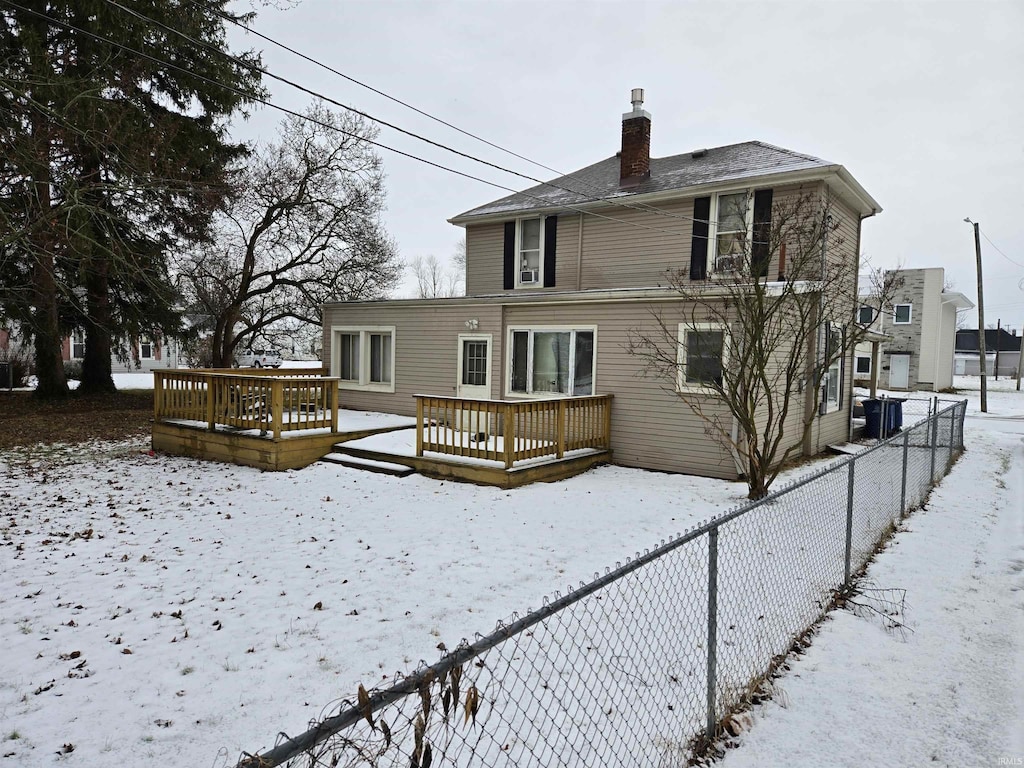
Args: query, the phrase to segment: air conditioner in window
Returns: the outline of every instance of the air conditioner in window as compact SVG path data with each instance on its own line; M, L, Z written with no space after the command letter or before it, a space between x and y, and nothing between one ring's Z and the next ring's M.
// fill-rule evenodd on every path
M741 258L737 256L719 256L715 262L715 272L738 272L741 266Z
M522 284L538 283L538 270L522 270L520 273L520 278L519 282Z

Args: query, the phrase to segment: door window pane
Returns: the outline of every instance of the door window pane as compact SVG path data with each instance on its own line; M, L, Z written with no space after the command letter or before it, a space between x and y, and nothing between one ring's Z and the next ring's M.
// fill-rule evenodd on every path
M487 386L487 341L467 341L463 342L462 384L470 386Z
M573 395L593 395L593 332L577 331L576 336Z
M528 375L529 331L517 331L513 333L512 366L512 392L527 392Z

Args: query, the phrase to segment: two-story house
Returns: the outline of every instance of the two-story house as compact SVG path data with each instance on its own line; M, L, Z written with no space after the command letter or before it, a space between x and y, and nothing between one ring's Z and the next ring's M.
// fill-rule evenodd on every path
M860 345L856 351L854 363L855 383L866 387L874 371L878 386L884 389L903 390L942 391L952 387L953 382L957 311L974 308L974 303L960 292L945 290L944 268L939 267L899 270L888 273L899 277L892 303L879 311L867 304L858 311L858 322L884 335L885 341L877 355L872 355L869 345Z
M623 115L620 152L572 173L461 213L449 221L466 229L466 294L465 298L328 303L323 312L325 369L341 379L341 402L345 407L412 415L415 393L508 401L612 393L611 442L615 464L728 478L743 474L742 460L710 435L706 424L678 400L674 387L700 387L700 376L728 363L723 340L726 328L678 324L680 372L676 382L641 376L639 362L629 351L630 334L663 318L682 318L692 315L684 297L668 283L673 271L714 295L717 278L735 271L734 243L752 241L760 280L784 280L786 248L758 251L757 232L771 226L786 201L807 193L831 200L829 224L840 236L828 258L849 262L855 283L862 220L881 208L843 166L757 141L652 158L650 154L651 117L634 91L633 110ZM811 454L848 437L853 353L836 365L822 404L803 398L784 439ZM809 441L801 435L800 420L815 419Z

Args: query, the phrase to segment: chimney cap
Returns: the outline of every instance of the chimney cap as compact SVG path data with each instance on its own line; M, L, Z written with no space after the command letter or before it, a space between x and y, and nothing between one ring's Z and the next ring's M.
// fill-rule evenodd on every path
M624 113L622 117L623 121L639 117L644 117L650 120L652 115L642 108L645 94L643 88L633 88L631 92L632 111Z

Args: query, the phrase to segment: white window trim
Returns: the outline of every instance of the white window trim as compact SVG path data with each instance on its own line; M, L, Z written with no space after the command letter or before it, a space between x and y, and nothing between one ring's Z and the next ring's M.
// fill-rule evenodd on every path
M545 247L546 216L530 216L516 219L515 245L514 260L515 260L514 285L516 289L532 289L544 286L544 277ZM539 250L537 278L533 283L524 283L520 281L522 269L521 255L522 251L522 227L524 221L539 220Z
M77 329L72 331L70 339L69 358L71 360L84 360L84 350L86 342L86 334L84 330ZM75 356L76 335L80 334L81 341L79 343L83 350L83 356Z
M677 368L676 385L677 391L716 394L717 390L704 384L691 383L686 380L686 333L692 331L723 331L724 335L723 340L722 363L723 375L729 362L729 350L731 342L731 333L728 325L721 323L681 323L678 327L677 356Z
M139 338L138 345L139 360L155 360L155 342L149 337L144 336ZM142 354L143 346L148 342L150 349L150 355L147 356Z
M871 355L861 355L855 354L854 359L854 372L855 376L870 376L872 369L872 359ZM866 360L868 363L868 369L865 371L859 371L857 364L861 360Z
M913 314L913 304L910 303L893 304L893 325L908 325L912 324ZM898 320L897 315L898 307L908 307L908 319L905 321Z
M846 365L845 367L844 362L848 354L848 350L844 349L841 354L831 363L826 371L822 385L823 391L821 396L825 403L825 415L840 411L844 400L844 390ZM823 349L828 347L828 334L833 332L838 334L842 345L844 333L842 328L832 323L827 322L823 325L824 345ZM836 397L833 401L829 396L828 389L834 370L837 382L836 391ZM834 326L836 330L832 331Z
M359 334L359 380L339 380L339 389L395 393L397 339L395 326L331 326L331 376L340 379L340 335L345 334ZM370 372L370 350L369 335L376 333L390 333L391 337L390 361L391 381L387 383L370 382L369 378Z
M735 271L721 271L716 268L718 257L718 239L719 201L720 197L745 193L747 197L745 215L747 250L745 256L749 261L753 235L753 191L748 188L723 190L712 195L709 217L709 241L708 254L709 262L705 273L712 276L716 275L728 277L734 275Z
M560 332L571 333L579 331L593 333L592 378L591 393L597 393L598 343L597 325L519 325L508 327L506 340L507 358L504 374L504 396L520 399L534 399L541 400L574 397L578 395L555 392L520 392L512 390L513 360L513 344L514 332ZM533 361L532 335L528 353L528 377L532 379ZM571 345L570 369L575 370L575 343Z
M492 362L493 338L492 334L458 334L458 341L457 370L457 386L486 386L490 391L492 379ZM487 361L486 380L484 385L465 385L462 381L464 358L464 342L472 342L477 341L486 343L488 355Z

